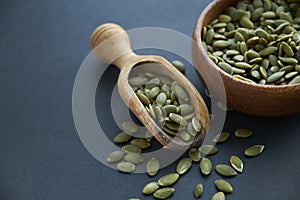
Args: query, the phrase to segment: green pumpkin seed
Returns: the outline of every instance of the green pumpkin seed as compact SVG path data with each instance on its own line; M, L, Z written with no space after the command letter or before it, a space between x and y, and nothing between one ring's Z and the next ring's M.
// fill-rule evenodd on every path
M189 114L184 116L184 119L187 120L191 119L192 118L195 116L195 113L193 112Z
M127 200L140 200L140 198L130 198Z
M145 77L140 77L136 76L138 77L133 77L128 80L129 84L134 87L136 87L141 86L147 82L147 78Z
M159 189L159 186L157 182L151 182L147 184L146 184L143 189L142 191L144 193L142 194L149 195L153 193Z
M178 124L182 126L187 126L187 122L183 117L179 115L174 113L170 113L169 116L171 120Z
M180 131L179 135L182 140L186 142L190 141L192 137L187 131Z
M213 28L212 28L208 30L206 35L206 39L205 37L206 40L206 43L209 44L211 44L213 40L215 33Z
M201 122L195 117L192 118L192 123L193 127L196 132L200 132L202 128Z
M231 193L233 192L233 188L232 188L231 184L224 180L218 179L220 180L216 180L215 183L216 188L221 191L227 193Z
M262 8L256 8L252 13L252 21L258 21L261 17L264 11L264 9Z
M158 199L165 199L169 198L174 192L175 190L174 188L170 188L166 187L168 188L163 188L158 190L154 192L153 196Z
M211 173L212 169L212 161L211 163L210 159L206 158L202 158L199 165L200 166L200 170L203 175L209 175Z
M176 136L177 135L177 131L172 130L168 128L165 126L162 128L163 131L172 136Z
M145 139L141 138L138 138L131 140L130 144L131 142L131 144L136 146L142 149L144 149L149 148L151 144Z
M126 155L125 154L124 160L130 162L134 164L138 164L143 162L144 160L144 159L140 154L136 153L130 153Z
M114 151L110 153L107 158L107 162L111 163L119 161L124 157L125 153L121 151Z
M276 81L282 77L285 73L286 72L279 71L281 72L277 72L273 74L267 78L267 82L270 83Z
M298 60L294 58L286 57L279 57L280 60L285 63L290 64L298 64Z
M237 129L235 132L235 136L241 138L245 138L249 137L253 135L253 132L251 130L247 129Z
M237 173L236 172L231 166L223 164L217 164L215 168L216 172L223 176L229 177L231 176L235 176Z
M122 123L122 126L123 130L130 133L134 133L138 131L138 127L135 123L131 122L126 122Z
M246 156L253 157L260 155L263 151L265 147L264 145L254 145L250 147L245 150L244 153Z
M123 143L128 142L131 138L132 136L125 132L123 132L119 133L116 137L115 135L114 142L117 143Z
M233 73L232 67L227 63L223 62L219 62L218 65L223 71L227 72L227 73L232 75Z
M152 158L147 162L146 166L146 170L148 174L148 175L153 176L155 176L158 172L159 168L160 170L160 164L158 159L157 161L157 159L153 157L154 158Z
M230 46L230 42L228 41L223 40L219 40L214 42L213 43L213 47L216 48L226 48Z
M222 192L218 192L216 193L212 196L211 200L225 200L225 194Z
M176 183L179 177L179 174L175 173L173 173L165 175L158 179L158 185L163 186L169 186L175 183L175 181Z
M253 67L249 64L244 62L236 62L235 65L236 67L244 69L250 69Z
M230 133L228 132L223 132L218 134L213 138L213 142L220 143L222 143L228 140L230 136Z
M241 17L239 21L241 26L245 28L252 29L254 28L254 24L253 23L249 18L245 17Z
M274 46L271 46L267 47L259 52L260 55L263 56L267 56L275 53L278 49L278 48Z
M180 110L177 106L173 105L167 105L162 108L165 110L165 111L168 116L170 113L179 113L180 111Z
M176 168L176 172L181 175L182 174L186 173L191 167L192 165L192 159L190 158L185 158L181 159L178 163Z
M160 91L159 87L155 87L151 89L150 92L150 98L153 99L157 97L160 92Z
M294 72L291 72L287 74L286 74L284 78L287 79L293 78L294 77L300 73L296 71L292 71Z
M300 76L297 76L291 80L288 84L289 85L295 84L299 84L300 82Z
M166 122L165 125L168 129L175 131L178 131L180 129L180 125L176 123L170 122Z
M200 151L195 148L191 148L193 149L190 149L189 153L189 157L195 162L199 162L201 158L201 155Z
M166 94L162 92L162 93L159 94L156 98L156 103L159 105L163 106L166 102L167 98Z
M237 55L233 57L233 60L240 62L244 60L244 56L240 55Z
M177 107L180 109L180 114L183 115L183 116L188 114L192 112L193 110L193 106L192 106L188 104L182 104Z
M135 165L133 163L129 162L122 162L117 164L117 169L122 172L127 173L132 173L135 169Z
M202 154L207 155L213 155L217 153L218 152L218 148L214 146L210 145L203 145L198 149Z
M242 173L243 171L243 161L237 156L234 155L230 157L230 163L233 168L238 172Z
M151 102L146 95L140 93L136 93L136 94L139 99L143 104L143 105L148 106Z
M172 63L180 72L185 73L185 68L184 64L180 61L179 60L175 60L173 61L172 62Z
M161 91L166 94L166 97L169 98L170 98L171 91L170 87L165 84L161 87Z
M178 98L183 100L187 102L188 100L189 102L189 96L185 90L181 87L179 85L175 84L174 89L174 91Z
M122 149L125 153L141 153L142 151L142 149L140 147L130 144L123 146Z
M200 183L198 184L194 187L193 193L195 198L197 198L197 199L201 197L203 193L203 185Z

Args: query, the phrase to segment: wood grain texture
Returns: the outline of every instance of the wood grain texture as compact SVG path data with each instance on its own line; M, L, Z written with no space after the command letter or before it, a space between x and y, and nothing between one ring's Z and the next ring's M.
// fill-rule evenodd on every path
M238 1L236 0L229 1L225 0L214 0L203 12L198 19L194 29L193 38L196 41L197 45L193 45L193 59L194 65L199 76L202 81L205 79L207 81L203 84L210 85L213 91L217 96L220 92L218 87L214 83L217 77L216 74L220 73L222 77L226 91L227 102L229 106L236 110L253 116L270 117L274 117L285 116L298 113L300 112L300 84L285 86L270 86L254 84L245 82L233 77L220 69L214 62L209 59L206 52L202 46L202 28L220 15L228 6L233 5Z
M118 66L121 71L118 80L118 89L121 97L126 104L131 110L161 144L166 147L173 150L185 150L191 146L197 145L203 141L208 131L210 122L208 110L202 98L196 89L185 76L180 73L177 69L164 58L157 56L141 56L137 55L131 50L129 38L125 30L116 24L104 24L96 28L91 37L91 47L95 55L103 61L108 63L112 63ZM189 94L191 103L194 106L196 115L201 122L203 127L202 131L196 135L193 141L189 142L185 142L178 137L180 136L171 137L160 129L160 128L150 116L134 92L128 81L128 78L131 72L135 70L145 72L152 72L156 74L167 75L184 87ZM142 65L145 63L152 64L150 68L149 65Z

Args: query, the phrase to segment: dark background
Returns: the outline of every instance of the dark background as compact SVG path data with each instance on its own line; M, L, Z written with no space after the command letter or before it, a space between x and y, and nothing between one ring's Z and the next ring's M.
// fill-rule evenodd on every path
M90 155L81 143L73 123L71 98L74 79L81 63L89 52L89 38L92 31L97 25L107 22L117 22L127 29L139 27L152 26L170 28L191 36L196 19L210 1L206 0L189 1L183 0L153 0L149 1L133 0L68 0L29 0L25 1L9 0L2 0L0 8L0 33L1 37L0 48L0 86L2 92L0 96L0 200L52 200L56 199L65 200L127 199L131 197L139 197L143 199L152 199L141 195L141 189L146 183L157 178L150 178L145 174L126 175L104 166ZM256 200L283 200L298 199L300 194L299 189L300 181L299 177L300 153L299 115L275 119L257 118L229 111L224 129L231 132L240 127L251 128L255 133L250 139L238 139L234 137L227 143L219 145L220 153L211 158L214 164L228 162L229 155L234 154L240 155L245 162L245 170L243 174L229 180L234 187L234 194L227 195L227 199ZM199 182L203 183L205 192L202 199L209 199L216 190L212 182L219 177L214 171L207 179L200 175L198 165L195 164L190 172L182 177L175 186L176 190L171 199L193 199L192 192L194 185ZM262 155L253 159L246 159L242 154L244 148L253 144L266 144L266 149ZM187 65L187 76L203 92L192 67ZM114 68L106 73L114 78L105 81L115 82L118 70ZM175 164L160 171L159 176L174 171ZM111 134L116 134L117 129L113 124L106 124L107 128L111 128ZM105 94L101 93L97 98L105 98ZM96 110L101 113L101 105Z

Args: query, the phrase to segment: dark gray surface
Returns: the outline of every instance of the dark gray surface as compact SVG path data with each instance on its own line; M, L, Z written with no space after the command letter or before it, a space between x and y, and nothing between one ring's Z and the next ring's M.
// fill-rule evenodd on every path
M145 174L124 175L104 166L92 157L83 146L76 132L72 117L71 102L72 88L76 73L82 61L89 52L89 39L91 31L99 24L106 22L117 22L127 29L146 26L154 26L170 28L191 36L197 17L210 1L206 0L191 1L181 0L177 1L167 0L162 1L118 0L107 1L93 0L75 0L71 1L63 0L43 1L37 0L19 1L2 0L0 10L0 20L1 50L0 59L1 63L0 82L2 93L0 97L0 121L1 125L0 144L0 200L67 199L73 200L120 199L127 199L133 195L142 199L151 199L151 197L143 197L140 192L144 184L157 178L150 178ZM274 119L257 118L234 112L228 113L224 130L233 132L237 127L250 127L256 134L247 140L233 138L230 142L218 146L222 151L212 159L213 163L227 162L228 156L232 153L240 155L244 148L255 143L266 144L265 152L259 157L252 159L245 159L245 173L229 180L236 190L227 199L287 200L299 198L300 152L299 115ZM214 173L207 179L200 175L197 164L196 166L175 185L177 189L172 199L192 199L192 189L198 181L205 185L204 199L208 199L216 191L212 182L219 176ZM199 82L190 65L187 70L187 75L200 89ZM160 171L159 175L174 171L174 164ZM119 70L113 69L106 73L116 78ZM104 80L104 84L114 84L115 79ZM106 126L115 134L113 123ZM104 108L100 106L97 111L101 113ZM98 95L99 101L104 96Z

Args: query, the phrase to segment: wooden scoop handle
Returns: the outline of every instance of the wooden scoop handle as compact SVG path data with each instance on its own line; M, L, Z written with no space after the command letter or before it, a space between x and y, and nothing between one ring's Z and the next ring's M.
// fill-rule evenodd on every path
M129 66L131 60L136 56L133 52L131 48L129 37L125 30L117 24L110 23L106 23L97 27L93 32L91 36L90 43L91 47L93 50L94 54L104 62L109 63L116 65L120 70L124 67Z

